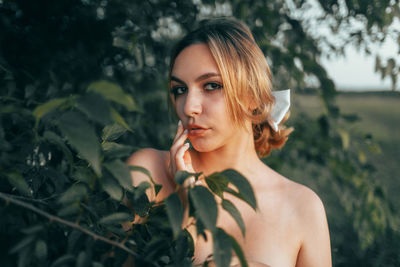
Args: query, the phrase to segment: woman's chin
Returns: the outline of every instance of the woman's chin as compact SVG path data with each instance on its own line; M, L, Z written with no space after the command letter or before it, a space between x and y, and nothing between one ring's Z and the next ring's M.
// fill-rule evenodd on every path
M215 150L215 146L213 146L210 144L203 142L201 142L191 141L191 143L195 151L203 153L208 152L210 152Z

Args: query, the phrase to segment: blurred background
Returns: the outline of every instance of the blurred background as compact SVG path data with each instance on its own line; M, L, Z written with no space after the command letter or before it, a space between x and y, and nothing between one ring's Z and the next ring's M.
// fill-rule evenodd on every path
M50 177L56 172L68 177L63 148L44 145L48 139L65 141L64 134L71 144L76 146L89 127L95 131L99 141L101 134L100 124L106 125L105 119L97 117L108 104L92 95L82 98L89 91L100 92L106 99L121 105L112 107L113 119L129 131L117 140L126 150L118 150L120 158L124 159L135 150L145 147L169 149L175 129L175 121L168 110L167 99L167 74L170 50L174 43L203 18L232 16L245 22L252 30L272 69L275 89L291 88L293 93L291 115L287 124L296 128L286 146L263 159L266 163L288 177L315 190L325 203L331 233L333 266L400 266L399 192L400 122L399 66L400 62L400 6L398 0L359 1L355 0L227 0L193 0L181 1L159 0L56 0L0 0L0 173L3 172L0 191L5 192L23 188L26 184L13 172L22 170L26 182L34 191L44 189L31 187L34 177L31 158L38 157L35 175ZM18 228L27 223L15 219L19 214L2 209L1 250L8 251L11 243L5 240L21 238L4 221L13 222ZM87 119L87 125L75 124L73 134L58 124L77 121L59 117L60 112L71 107ZM60 139L52 138L45 132L60 127ZM107 148L103 146L98 154L100 161ZM107 94L107 88L113 88L116 95ZM50 234L45 241L51 243ZM54 155L47 158L42 155Z

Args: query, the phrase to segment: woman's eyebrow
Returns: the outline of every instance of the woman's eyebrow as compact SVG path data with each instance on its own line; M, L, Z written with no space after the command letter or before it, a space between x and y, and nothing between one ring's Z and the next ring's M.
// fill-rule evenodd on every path
M206 73L201 75L195 79L196 82L212 77L220 77L222 76L218 73L212 72L208 72L210 73ZM171 81L175 81L182 84L185 84L185 82L184 82L175 76L171 76Z
M206 73L201 75L197 78L196 79L195 81L197 82L211 77L220 77L222 76L218 73L212 72L208 72L210 73Z
M174 76L171 76L170 80L171 78L171 81L175 81L182 84L185 84L183 81L178 78Z

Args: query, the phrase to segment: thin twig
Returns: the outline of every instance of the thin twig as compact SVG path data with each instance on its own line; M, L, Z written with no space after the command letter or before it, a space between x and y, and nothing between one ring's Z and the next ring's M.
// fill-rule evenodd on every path
M51 221L55 221L62 224L69 226L82 232L90 236L95 240L100 240L113 246L115 246L121 249L134 256L138 256L134 251L119 243L96 234L90 231L79 225L50 214L33 206L33 205L27 203L16 199L13 196L0 192L0 198L4 199L5 201L30 210L35 212L47 218Z

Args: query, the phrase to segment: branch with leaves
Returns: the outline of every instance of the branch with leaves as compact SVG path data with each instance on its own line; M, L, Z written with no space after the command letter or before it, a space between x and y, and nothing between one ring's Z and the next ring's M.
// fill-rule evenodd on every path
M0 197L7 202L5 203L11 203L20 207L30 210L43 216L47 218L51 221L57 222L61 224L65 225L78 230L93 238L95 240L99 240L111 245L117 247L134 256L137 256L137 253L122 244L104 237L96 234L90 231L78 224L63 219L57 216L52 215L42 210L37 208L34 206L23 201L17 200L13 196L0 192Z

